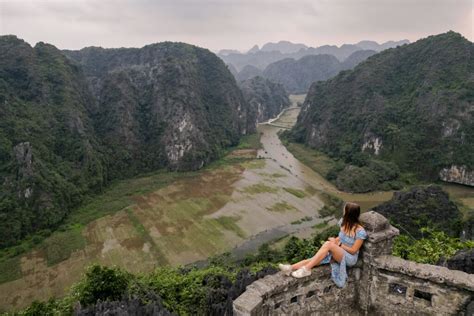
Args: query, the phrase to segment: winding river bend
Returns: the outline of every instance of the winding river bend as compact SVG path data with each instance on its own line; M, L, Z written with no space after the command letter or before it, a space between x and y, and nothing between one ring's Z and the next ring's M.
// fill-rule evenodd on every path
M232 251L238 258L255 251L261 244L289 234L308 237L315 231L314 226L324 221L334 223L335 219L319 217L319 210L325 205L317 192L331 193L346 201L354 201L367 209L391 198L393 192L376 192L365 194L353 194L340 192L320 175L294 158L281 142L277 133L294 125L300 110L295 104L305 96L292 96L293 106L285 110L276 118L258 126L263 147L256 155L262 159L255 159L254 150L247 163L225 164L192 173L179 175L176 180L165 186L152 187L163 174L159 173L125 181L117 186L120 193L129 192L129 198L124 208L90 222L77 230L74 239L82 239L82 246L67 254L63 261L52 263L48 258L48 252L61 252L69 242L70 231L54 233L46 243L16 258L16 264L11 266L18 275L0 284L0 311L21 309L35 300L46 300L52 296L61 297L71 285L79 280L86 266L95 262L106 265L115 265L135 273L148 272L161 265L170 265L174 266L198 262L216 254ZM467 206L474 208L474 189L453 185L444 185L452 197L458 198ZM91 202L89 211L95 211L117 201L101 202L106 193ZM127 191L127 187L137 187L135 191Z
M346 201L352 201L360 204L364 211L391 198L394 193L390 191L384 192L374 192L363 194L353 194L340 191L320 175L294 157L286 148L279 139L278 132L284 129L289 129L295 124L301 108L297 106L293 97L293 106L282 111L277 118L272 119L267 122L259 124L258 131L261 136L261 141L263 148L258 152L258 156L267 160L264 169L264 173L269 173L280 172L286 175L285 182L280 186L289 185L287 186L311 188L332 194ZM318 217L317 211L323 203L323 201L307 201L308 212L310 215L311 219L297 224L288 222L276 227L266 229L253 235L252 237L233 249L232 253L238 258L242 257L246 254L256 251L261 244L271 241L289 234L295 234L304 237L309 237L314 231L314 225L324 221ZM331 224L335 223L335 219L325 220Z

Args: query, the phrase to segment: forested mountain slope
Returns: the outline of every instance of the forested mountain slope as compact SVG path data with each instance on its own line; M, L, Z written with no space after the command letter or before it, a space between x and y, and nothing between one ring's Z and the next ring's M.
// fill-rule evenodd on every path
M259 76L246 80L239 83L245 98L249 104L253 112L252 117L256 117L257 122L262 122L275 117L285 108L291 104L287 93L282 85L278 84Z
M220 156L226 147L238 144L240 136L256 130L256 119L232 75L224 63L210 51L187 44L166 42L135 49L115 49L87 48L80 51L62 52L51 45L40 43L33 47L14 36L1 36L0 44L0 247L11 245L30 233L45 229L54 229L88 192L99 191L110 179L123 178L163 168L178 170L195 170Z
M412 44L386 50L369 58L351 71L344 71L329 81L314 83L311 87L292 133L293 139L319 149L335 157L339 157L350 163L360 162L361 153L396 163L402 171L415 173L421 178L431 180L438 178L441 173L454 167L463 170L449 180L474 186L474 80L473 43L453 31L420 40Z

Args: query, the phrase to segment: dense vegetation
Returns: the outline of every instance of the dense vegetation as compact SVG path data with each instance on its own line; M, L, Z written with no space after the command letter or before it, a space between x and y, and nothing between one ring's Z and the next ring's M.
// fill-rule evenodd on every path
M400 229L400 236L395 239L393 254L408 260L422 263L446 265L444 261L448 261L447 266L463 270L467 272L473 268L472 264L449 264L450 258L466 249L474 248L474 241L470 240L461 241L460 237L463 229L463 216L455 203L449 199L449 195L438 186L432 185L425 187L421 186L413 187L407 191L395 192L391 200L376 206L373 210L382 214L396 227Z
M450 200L448 194L443 191L441 187L435 185L425 186L415 186L406 191L395 192L391 200L376 206L373 210L385 216L395 226L399 228L401 232L417 239L423 237L422 227L428 227L432 228L437 231L441 231L452 237L459 237L462 229L462 214L455 203Z
M88 89L85 79L79 68L71 63L61 52L51 45L39 43L33 48L23 41L13 36L1 36L0 41L0 117L0 247L11 245L32 231L55 227L82 198L84 194L90 191L99 191L106 184L107 174L103 156L90 114L94 106L94 100Z
M337 227L331 227L309 239L299 239L293 236L287 241L282 249L275 249L266 244L262 245L257 254L249 255L241 261L237 261L228 254L224 254L210 259L205 267L188 266L175 268L161 267L149 274L143 275L134 275L117 268L112 268L95 265L90 266L81 281L73 286L67 295L61 299L52 299L46 302L34 302L30 307L19 313L21 315L53 315L57 314L66 315L74 313L80 315L94 314L106 309L118 312L126 310L134 314L146 314L152 310L165 316L170 312L182 315L222 315L231 312L233 299L237 298L245 289L245 287L257 279L269 274L276 272L275 263L283 261L293 262L312 255L328 237L336 235L338 231Z
M195 170L221 156L225 148L236 145L242 135L254 131L256 118L250 116L249 107L229 70L219 58L207 50L186 44L169 42L151 45L138 49L115 49L89 48L74 52L66 52L73 62L52 45L40 43L33 47L14 36L1 36L0 41L0 184L0 248L13 245L32 232L44 231L44 237L50 234L83 199L88 193L101 191L112 179L129 177L141 173L166 168L177 170Z
M436 180L441 169L453 165L464 165L470 170L474 169L474 113L471 107L474 101L473 82L474 63L472 57L474 45L457 33L449 32L444 34L429 37L408 45L386 50L370 57L351 71L343 71L333 79L312 84L297 123L291 132L292 140L306 144L323 152L334 158L339 158L352 165L360 166L361 153L367 153L370 157L395 163L403 173L412 173L424 180ZM361 173L356 169L346 171Z
M51 299L46 302L34 302L30 307L19 313L21 315L43 315L66 314L89 315L106 311L148 314L169 315L170 312L182 315L222 315L231 312L233 300L245 291L245 287L257 279L276 272L275 264L279 262L294 262L311 257L328 237L337 235L339 228L334 225L308 239L289 237L281 248L272 247L267 244L262 245L257 253L248 255L243 260L237 261L228 253L209 259L205 267L188 266L175 268L161 267L151 273L143 275L134 275L117 268L111 268L95 265L90 266L82 280L73 286L68 294L62 299ZM474 248L472 241L462 242L439 231L428 228L421 228L424 238L415 240L404 234L395 241L394 254L418 262L434 264L441 258L450 258L458 249Z
M400 189L414 180L407 175L402 175L399 170L398 166L394 163L372 158L366 153L361 153L352 159L352 161L347 161L338 157L330 157L322 152L300 143L292 142L292 134L286 131L280 134L282 142L291 153L299 160L320 174L335 185L339 190L356 193L362 193L377 190L395 190Z
M267 79L258 76L244 81L239 84L245 99L248 103L251 111L255 113L250 116L255 117L258 122L262 122L275 117L285 108L291 104L287 93L281 84L277 84Z
M396 238L393 251L394 255L398 256L411 261L430 264L438 264L443 259L450 258L456 254L460 250L474 248L474 241L471 240L463 241L455 237L451 237L442 231L437 231L428 227L424 227L419 230L419 234L423 234L423 237L419 239L415 239L406 234L402 234Z
M146 46L140 49L106 49L91 47L76 51L66 51L67 56L79 63L83 68L98 102L98 107L96 123L97 132L104 141L107 157L113 157L114 161L109 172L114 176L125 176L166 166L178 170L198 169L221 155L223 148L237 144L241 135L255 130L255 118L250 116L249 109L233 77L223 62L208 50L181 43L166 42Z

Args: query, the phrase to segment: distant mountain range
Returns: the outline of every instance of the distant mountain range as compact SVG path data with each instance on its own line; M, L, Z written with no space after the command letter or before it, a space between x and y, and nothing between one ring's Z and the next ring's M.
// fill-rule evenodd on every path
M240 72L245 66L250 65L258 68L262 70L270 64L277 61L287 58L299 59L305 56L310 55L328 54L334 56L341 62L355 52L361 50L372 50L379 52L386 49L408 44L409 40L391 41L380 44L374 41L363 40L355 44L344 44L340 47L333 45L325 45L318 47L308 47L303 44L297 44L286 41L281 41L277 43L267 43L260 48L256 45L247 52L243 53L233 50L228 49L219 51L218 56L227 64L231 64Z
M344 62L340 62L337 58L330 54L308 55L296 60L292 58L286 58L275 62L267 66L263 71L256 67L251 65L245 66L241 71L234 75L238 81L246 80L257 76L261 76L274 82L282 84L285 89L290 93L297 94L306 93L313 82L318 81L323 81L333 77L343 70L351 69L377 52L373 50L358 50L350 55ZM234 66L229 65L229 68Z

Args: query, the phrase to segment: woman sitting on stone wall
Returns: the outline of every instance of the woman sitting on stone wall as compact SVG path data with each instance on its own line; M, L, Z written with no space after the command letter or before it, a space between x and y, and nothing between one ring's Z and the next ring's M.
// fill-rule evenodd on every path
M356 264L360 248L367 237L367 233L359 221L360 210L360 206L355 203L347 202L344 207L343 217L339 221L340 231L338 237L331 237L326 241L312 258L303 260L292 265L286 264L279 264L280 269L289 277L290 273L293 277L300 278L310 275L313 267L317 265L331 263L331 277L338 287L344 287L347 277L346 266L350 267Z

